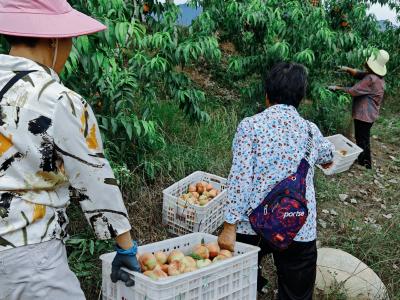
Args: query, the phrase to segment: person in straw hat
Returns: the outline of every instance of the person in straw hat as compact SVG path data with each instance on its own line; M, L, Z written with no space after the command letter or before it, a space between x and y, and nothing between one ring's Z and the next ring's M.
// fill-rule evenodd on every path
M68 221L66 209L71 200L78 202L99 239L115 238L117 254L113 262L111 278L114 282L121 279L129 286L135 284L120 267L124 267L136 271L141 271L136 256L137 244L131 238L130 231L131 227L121 194L111 168L103 153L103 148L98 125L91 107L82 97L62 84L58 75L62 70L72 48L72 38L105 30L105 25L75 10L64 0L0 0L0 32L8 41L11 47L9 55L0 55L0 299L86 299L77 279L68 266L64 242L68 236L66 228Z
M365 64L366 71L361 71L344 66L339 69L348 73L360 81L352 87L329 86L329 89L335 91L343 91L349 94L353 97L353 116L355 127L355 136L357 145L363 149L363 153L358 157L358 163L368 169L372 168L370 145L370 134L373 123L377 120L384 95L385 82L384 77L387 73L387 69L386 65L389 60L389 55L385 50L381 50L376 54L372 54Z

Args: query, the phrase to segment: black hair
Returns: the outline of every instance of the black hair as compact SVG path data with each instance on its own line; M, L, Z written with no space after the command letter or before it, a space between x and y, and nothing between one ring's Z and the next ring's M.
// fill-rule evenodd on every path
M303 65L294 63L281 62L273 66L273 67L267 75L265 81L265 91L271 104L282 104L291 105L298 109L301 101L305 96L307 87L307 80L308 76L306 68Z
M22 37L18 36L4 35L4 36L7 41L11 46L18 45L25 45L29 47L34 48L39 42L39 38L29 37Z

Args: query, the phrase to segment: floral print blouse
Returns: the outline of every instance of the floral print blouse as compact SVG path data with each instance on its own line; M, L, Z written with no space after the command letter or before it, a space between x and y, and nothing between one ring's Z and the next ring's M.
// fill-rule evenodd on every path
M250 225L247 214L250 208L256 208L263 200L276 184L295 172L306 151L308 126L307 121L302 118L293 106L283 105L274 105L259 114L245 119L239 124L233 144L233 162L228 181L228 203L225 214L225 221L231 224L237 224L237 232L244 234L255 234ZM334 148L333 144L323 137L316 125L309 122L313 135L313 147L309 162L311 166L306 181L307 190L306 194L309 212L308 219L296 237L294 241L312 241L316 239L316 203L313 179L314 175L314 165L332 162Z
M80 96L62 85L56 73L52 70L27 59L0 54L0 91L17 75L26 71L33 71L16 82L0 99L0 251L31 244L57 239L65 240L67 236L66 227L68 223L66 209L70 201L78 201L88 221L99 238L107 240L131 229L121 194L111 168L103 153L103 147L98 126L93 112L87 102Z

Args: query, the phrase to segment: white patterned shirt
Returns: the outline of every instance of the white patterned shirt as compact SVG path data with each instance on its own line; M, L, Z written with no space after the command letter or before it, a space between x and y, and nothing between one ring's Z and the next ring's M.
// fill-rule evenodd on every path
M34 71L15 83L0 100L0 251L31 244L57 239L64 240L67 236L66 227L68 223L66 209L71 200L79 203L88 221L99 238L106 239L116 236L130 230L127 212L111 168L103 153L103 147L98 126L93 111L84 99L61 84L56 72L27 59L0 54L0 91L17 74L24 71Z
M293 106L283 105L274 105L259 114L245 119L239 124L233 144L233 162L228 181L228 204L226 208L225 217L226 222L237 225L237 233L255 235L248 220L247 212L250 208L255 209L265 198L270 191L280 182L290 175L296 172L300 162L305 156L308 134L308 122L311 126L313 137L313 147L309 161L310 167L306 182L306 196L309 213L306 222L295 238L295 241L312 241L316 239L316 203L314 185L314 165L332 162L334 146L326 139L322 135L316 125L303 119Z

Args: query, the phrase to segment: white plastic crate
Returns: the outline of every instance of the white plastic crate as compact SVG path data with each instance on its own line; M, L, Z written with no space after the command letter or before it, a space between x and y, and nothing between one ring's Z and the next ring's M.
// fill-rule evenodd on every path
M226 201L227 195L226 187L227 179L201 171L197 171L169 187L163 191L163 223L167 226L168 232L178 236L194 232L199 232L212 233L224 222L224 205ZM204 180L212 185L221 192L205 206L200 206L191 204L184 200L180 199L180 195L187 193L188 186Z
M135 287L126 287L123 282L112 283L110 278L111 266L115 253L104 254L100 257L102 261L102 294L103 300L224 300L255 300L257 297L257 284L258 254L259 248L254 246L241 243L236 243L234 256L229 259L214 263L204 268L195 271L164 279L155 281L140 273L129 272L135 282ZM185 254L189 254L194 245L201 243L202 239L207 243L216 241L218 237L203 233L193 233L187 235L139 247L138 253L162 251L167 252L176 249L182 250Z
M327 175L331 175L343 172L349 170L352 165L358 157L363 151L362 149L342 135L338 134L333 136L327 137L327 139L333 143L335 147L333 162L332 166L327 169L325 169L320 166L317 166Z

